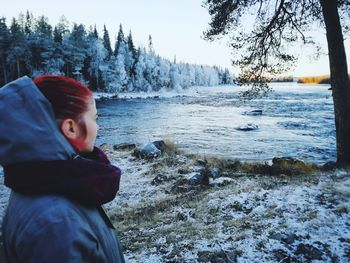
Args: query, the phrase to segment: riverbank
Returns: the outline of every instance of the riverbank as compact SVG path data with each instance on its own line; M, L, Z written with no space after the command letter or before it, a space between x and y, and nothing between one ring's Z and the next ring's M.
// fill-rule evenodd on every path
M176 146L169 143L162 150L162 154L156 158L141 158L134 155L134 145L111 146L107 145L102 146L114 164L118 165L123 171L120 190L115 200L105 206L116 228L128 262L302 262L319 261L326 262L348 262L350 258L350 173L339 170L324 171L318 166L305 164L296 160L275 160L274 164L252 164L242 163L236 160L211 158L205 156L189 155L178 150ZM2 214L8 190L1 184L1 210Z
M131 262L302 262L316 260L324 262L348 262L350 258L349 208L350 204L350 174L345 171L335 170L326 172L318 170L317 166L297 164L288 167L281 163L279 171L266 164L246 164L226 159L210 159L206 162L203 156L187 155L178 151L173 145L161 157L152 160L140 159L132 156L133 149L114 150L110 147L105 147L114 163L122 167L123 173L120 190L117 198L107 206L108 212L115 225L127 258ZM197 180L203 172L203 168L212 173L207 180ZM268 175L272 170L274 175Z

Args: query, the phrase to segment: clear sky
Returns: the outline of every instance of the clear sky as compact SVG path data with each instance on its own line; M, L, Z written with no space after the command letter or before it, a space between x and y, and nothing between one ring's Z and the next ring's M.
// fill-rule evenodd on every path
M63 14L71 24L74 22L83 24L87 27L95 24L101 35L104 23L109 32L113 44L119 27L121 23L126 36L131 29L135 45L140 46L147 46L148 35L152 36L155 51L161 56L172 60L176 56L177 61L226 67L236 74L237 70L232 68L231 63L232 52L228 47L225 41L211 43L202 39L202 32L207 29L210 17L207 11L202 5L202 0L102 0L98 1L86 0L62 0L58 1L40 0L0 0L1 5L0 16L7 17L8 26L12 17L17 17L20 12L24 13L28 10L36 17L43 15L49 18L50 25L55 25ZM322 56L319 60L315 61L309 57L307 49L300 52L302 59L293 74L297 76L328 74L328 56ZM346 51L350 54L350 41L346 41ZM350 58L348 53L348 64Z

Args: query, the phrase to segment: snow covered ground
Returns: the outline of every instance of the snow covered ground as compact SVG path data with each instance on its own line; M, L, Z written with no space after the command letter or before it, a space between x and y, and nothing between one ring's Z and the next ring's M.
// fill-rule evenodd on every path
M293 262L350 262L350 174L345 171L338 171L308 175L280 175L270 176L244 173L229 169L223 170L220 177L210 180L209 185L192 184L190 178L200 170L197 160L206 156L192 156L174 152L153 160L138 159L132 156L132 150L114 150L111 146L103 145L104 149L109 155L113 163L119 166L123 171L120 190L115 200L105 206L116 228L124 250L127 262ZM9 191L0 183L0 214L4 212Z
M224 171L221 177L211 180L208 186L193 186L188 179L198 170L194 157L182 155L167 156L151 161L133 158L130 151L114 151L110 149L109 153L115 163L122 168L123 172L120 191L116 199L106 207L115 225L126 255L128 262L350 262L350 174L345 171L289 176L285 175L271 176Z

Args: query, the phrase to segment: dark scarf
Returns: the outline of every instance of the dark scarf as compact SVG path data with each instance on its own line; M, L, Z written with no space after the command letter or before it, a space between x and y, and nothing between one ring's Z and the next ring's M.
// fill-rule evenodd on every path
M99 206L113 200L119 188L121 170L117 167L112 165L105 154L99 148L95 147L92 153L69 160L45 161L38 161L18 163L4 166L5 185L16 192L27 195L61 195L88 206Z

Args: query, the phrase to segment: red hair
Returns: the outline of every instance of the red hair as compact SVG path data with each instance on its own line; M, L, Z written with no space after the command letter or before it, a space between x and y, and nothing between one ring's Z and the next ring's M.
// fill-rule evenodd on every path
M69 118L79 121L82 114L88 110L88 107L91 102L93 98L92 91L82 83L74 79L62 76L52 75L45 75L38 77L33 80L36 85L48 100L51 104L56 119L61 120Z

